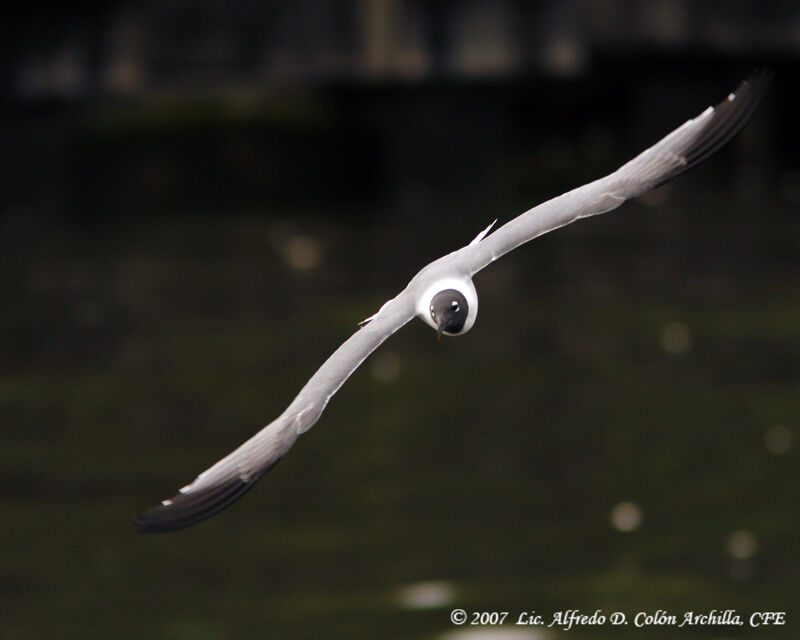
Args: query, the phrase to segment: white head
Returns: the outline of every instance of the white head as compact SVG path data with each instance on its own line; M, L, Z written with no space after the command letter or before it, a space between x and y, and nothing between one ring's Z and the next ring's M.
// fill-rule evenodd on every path
M471 329L477 317L478 305L477 293L471 279L446 278L435 282L427 288L417 302L417 313L420 318L436 330L439 335L462 335Z

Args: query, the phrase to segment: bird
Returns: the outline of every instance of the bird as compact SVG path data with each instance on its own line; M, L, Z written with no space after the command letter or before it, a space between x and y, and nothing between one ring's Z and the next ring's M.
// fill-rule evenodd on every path
M478 298L472 277L506 253L544 234L581 219L611 211L625 202L661 185L702 162L730 141L752 117L771 79L772 71L765 69L756 71L718 104L707 108L612 173L547 201L519 215L492 232L496 221L486 227L469 244L435 260L420 270L400 293L382 305L378 312L362 321L359 327L319 368L282 413L248 440L200 474L176 494L134 518L134 524L141 532L155 532L181 529L205 520L235 502L276 465L299 437L317 423L330 399L364 360L388 338L417 316L435 330L438 337L464 335L474 326L478 311Z

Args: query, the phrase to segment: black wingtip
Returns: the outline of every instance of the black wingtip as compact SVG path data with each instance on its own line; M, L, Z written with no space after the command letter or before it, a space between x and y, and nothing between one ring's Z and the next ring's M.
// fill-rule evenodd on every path
M700 134L684 152L685 164L658 183L663 184L689 169L698 165L715 153L733 139L752 118L773 76L772 70L766 67L754 71L748 79L740 83L737 89L715 106L713 114L707 125Z
M146 512L135 517L133 523L137 530L142 533L152 533L172 531L188 527L198 523L225 509L253 487L280 459L278 459L260 474L246 481L236 477L218 485L201 490L178 494L161 504L150 508Z
M696 165L704 160L730 141L750 120L754 114L772 78L772 72L767 69L753 73L749 79L741 83L737 89L717 105L708 126L693 144L686 152L687 167Z

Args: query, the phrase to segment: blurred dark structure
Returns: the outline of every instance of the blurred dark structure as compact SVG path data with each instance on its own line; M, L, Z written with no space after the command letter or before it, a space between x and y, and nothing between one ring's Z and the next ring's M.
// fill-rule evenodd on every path
M35 103L51 99L69 101L151 92L202 91L264 91L266 87L289 83L314 88L338 82L380 83L399 81L509 79L533 72L569 77L586 73L594 58L616 52L656 53L728 56L768 52L779 55L795 55L800 49L798 14L792 3L744 0L623 0L616 2L577 0L530 2L515 0L484 0L424 2L415 0L245 1L226 3L203 0L190 2L80 2L58 8L43 2L7 3L2 29L5 71L2 94L15 101Z
M516 183L503 173L503 161L532 155L549 142L542 133L574 130L600 153L622 158L649 143L731 87L757 63L792 68L800 45L800 11L788 2L658 0L521 2L512 0L455 2L385 1L205 2L7 3L0 26L2 121L3 208L46 216L56 211L83 218L170 209L211 210L222 205L247 209L318 202L410 204L458 199L484 205L525 186L536 187L536 170ZM779 119L784 144L798 140L794 118ZM788 112L799 107L796 98L777 88Z

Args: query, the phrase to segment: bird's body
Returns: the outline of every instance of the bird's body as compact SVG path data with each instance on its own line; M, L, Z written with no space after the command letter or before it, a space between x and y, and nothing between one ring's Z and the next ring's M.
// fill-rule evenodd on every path
M550 200L520 215L491 233L491 224L468 245L436 260L419 271L399 294L387 302L326 360L281 415L234 451L205 471L176 495L138 517L135 524L143 531L158 531L182 528L205 519L232 503L275 465L300 435L316 423L330 399L364 360L390 336L416 316L435 329L439 335L463 335L473 326L477 316L478 302L472 276L509 251L543 234L582 218L610 211L625 202L671 179L707 158L732 138L751 117L769 80L769 73L760 73L744 83L717 106L709 108L609 175Z

